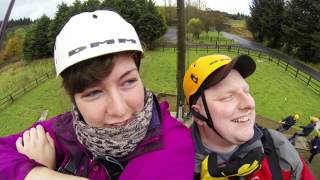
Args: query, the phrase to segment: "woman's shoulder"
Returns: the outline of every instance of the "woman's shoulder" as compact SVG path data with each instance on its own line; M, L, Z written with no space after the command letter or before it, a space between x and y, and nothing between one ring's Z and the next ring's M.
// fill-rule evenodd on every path
M161 121L162 126L162 130L165 131L171 130L174 129L179 129L185 131L190 131L182 122L178 120L174 117L171 114L169 110L169 106L168 102L165 101L160 103L160 107L162 118L162 123Z

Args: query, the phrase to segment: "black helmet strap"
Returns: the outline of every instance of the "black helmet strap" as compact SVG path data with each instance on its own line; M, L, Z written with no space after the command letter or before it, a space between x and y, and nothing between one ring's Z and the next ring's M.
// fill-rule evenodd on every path
M200 94L203 104L207 117L207 118L202 115L198 112L196 111L192 108L189 108L192 110L190 110L193 115L199 119L207 123L208 126L217 134L223 139L225 139L214 127L213 123L208 107L204 93L204 91L203 87L200 87Z

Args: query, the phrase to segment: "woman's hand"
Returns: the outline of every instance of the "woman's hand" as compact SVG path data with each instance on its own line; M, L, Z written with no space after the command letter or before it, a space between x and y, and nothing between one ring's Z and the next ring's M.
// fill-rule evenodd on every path
M50 136L48 132L46 133L41 125L37 125L36 128L32 128L28 130L23 133L23 137L18 138L16 142L16 147L18 152L25 155L31 159L32 159L41 164L48 167L50 169L55 170L56 163L55 162L55 151L54 142L52 138Z

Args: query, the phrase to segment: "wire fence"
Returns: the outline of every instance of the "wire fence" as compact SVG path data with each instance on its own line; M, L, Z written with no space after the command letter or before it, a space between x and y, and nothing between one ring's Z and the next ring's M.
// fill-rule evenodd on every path
M55 71L51 71L51 72L46 73L39 77L27 83L28 84L24 87L19 89L17 89L13 91L9 94L1 98L0 99L0 110L5 109L3 108L10 104L14 102L17 98L21 96L27 92L28 92L36 87L37 87L45 81L51 77L53 77L55 73L53 72Z
M320 82L318 78L311 75L306 71L302 69L300 69L291 65L284 60L279 57L273 56L272 56L261 51L258 51L247 48L244 48L238 45L228 45L216 44L212 45L206 44L187 44L187 49L192 51L196 51L202 52L204 51L208 53L214 50L218 52L233 52L239 54L246 54L251 56L252 57L256 57L260 59L277 65L283 69L287 72L292 76L301 81L308 87L309 87L315 92L319 94L320 94ZM163 51L169 48L174 50L172 51L176 51L176 46L174 45L166 44L162 44L157 48L161 48Z

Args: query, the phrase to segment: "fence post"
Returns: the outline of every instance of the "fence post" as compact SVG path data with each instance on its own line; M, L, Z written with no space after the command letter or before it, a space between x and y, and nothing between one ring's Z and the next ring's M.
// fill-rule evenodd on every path
M238 49L238 56L240 52L239 46Z
M206 48L208 54L208 45L206 45L207 50Z
M218 45L217 41L215 41L216 49L218 46Z
M277 64L279 67L280 61L280 59L279 58Z
M12 94L9 95L9 96L12 102L14 101Z
M261 51L259 51L259 53L258 57L261 58Z
M310 82L312 77L311 76L310 74L307 84L307 86L308 86Z
M218 54L219 52L220 46L217 46L218 50Z
M247 54L250 55L250 49L248 47L248 51Z
M288 62L285 69L286 72L288 68Z
M299 69L297 69L295 77L297 77L299 72Z

